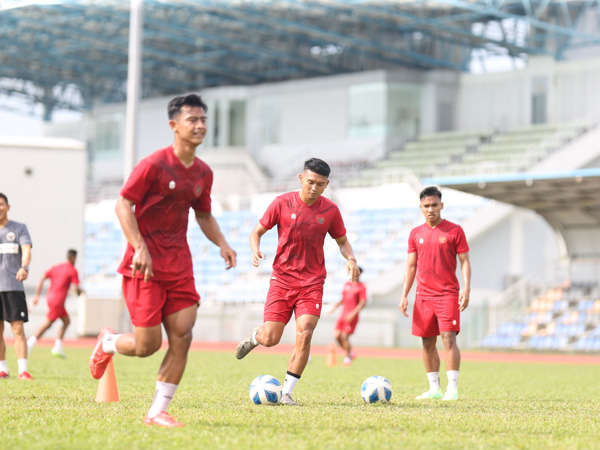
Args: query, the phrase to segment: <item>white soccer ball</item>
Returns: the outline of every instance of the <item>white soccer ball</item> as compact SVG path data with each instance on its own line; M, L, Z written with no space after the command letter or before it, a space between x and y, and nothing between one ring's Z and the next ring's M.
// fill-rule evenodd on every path
M365 403L387 403L390 401L392 394L392 385L384 376L371 376L364 381L361 387L361 395Z
M282 395L282 385L275 377L268 375L261 375L253 380L249 388L249 395L251 400L258 405L275 405L279 403Z

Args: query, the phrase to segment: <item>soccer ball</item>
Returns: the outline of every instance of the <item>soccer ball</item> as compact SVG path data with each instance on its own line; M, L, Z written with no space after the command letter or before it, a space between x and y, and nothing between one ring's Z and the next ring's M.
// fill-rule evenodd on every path
M361 395L365 403L386 403L390 401L392 394L392 385L384 376L371 376L364 381L361 387Z
M261 375L253 380L249 388L249 395L251 400L257 405L275 405L279 403L282 395L282 385L275 377L268 375Z

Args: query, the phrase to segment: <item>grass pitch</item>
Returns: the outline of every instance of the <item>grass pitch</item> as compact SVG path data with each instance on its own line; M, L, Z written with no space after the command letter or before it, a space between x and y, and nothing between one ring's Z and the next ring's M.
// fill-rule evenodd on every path
M143 426L142 422L153 396L155 375L163 353L144 359L115 356L115 366L120 402L108 404L94 403L98 381L91 379L87 366L90 349L68 348L66 361L52 357L48 348L35 347L28 364L35 381L27 382L17 379L13 348L8 347L7 355L12 378L0 381L0 448L55 449L146 449L179 448L234 449L386 449L495 448L499 449L600 448L600 365L520 364L463 361L459 383L461 399L457 402L417 401L413 398L428 388L421 360L374 359L361 354L351 367L326 368L324 356L314 356L293 393L300 407L254 406L248 395L248 387L253 378L262 374L271 374L283 382L288 356L256 353L239 362L232 353L191 351L185 376L168 412L187 425L182 430ZM364 405L360 396L360 385L370 375L384 375L391 381L394 389L391 403L387 405ZM442 371L442 385L447 384Z

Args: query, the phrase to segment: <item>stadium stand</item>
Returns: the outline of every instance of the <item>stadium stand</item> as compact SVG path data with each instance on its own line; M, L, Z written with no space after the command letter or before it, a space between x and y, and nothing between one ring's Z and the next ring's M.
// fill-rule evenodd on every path
M533 299L521 316L529 320L513 320L502 323L495 331L484 338L480 343L481 347L491 349L566 351L577 351L584 352L600 350L600 292L600 285L574 284L566 288L560 287L552 287L540 296Z
M589 126L584 121L564 124L545 124L529 126L503 132L488 130L465 132L454 131L420 135L417 140L407 142L400 146L389 151L386 158L378 161L369 169L363 172L358 179L348 185L369 185L372 178L380 171L409 167L418 178L456 176L479 174L519 172L525 171L587 130Z

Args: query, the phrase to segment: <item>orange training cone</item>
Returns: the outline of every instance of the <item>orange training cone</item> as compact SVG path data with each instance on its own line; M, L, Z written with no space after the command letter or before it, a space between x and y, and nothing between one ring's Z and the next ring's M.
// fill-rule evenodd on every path
M327 367L333 367L337 365L337 359L336 350L334 342L330 342L329 344L328 351L326 357L326 363L325 363Z
M119 400L116 380L112 358L109 362L104 375L100 378L98 386L95 402L118 402Z

